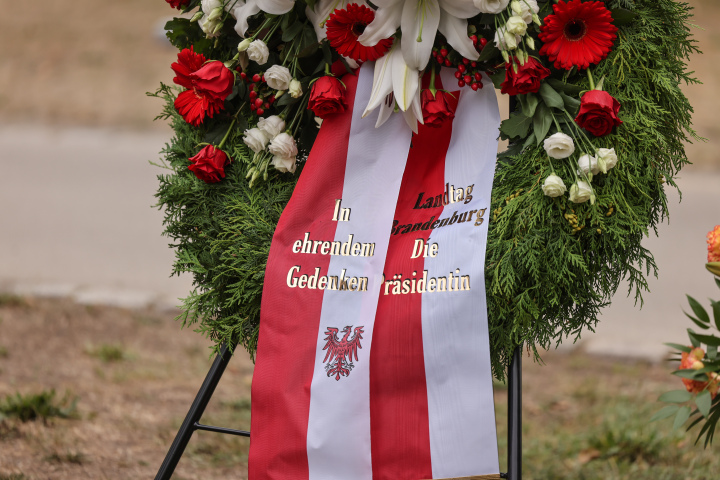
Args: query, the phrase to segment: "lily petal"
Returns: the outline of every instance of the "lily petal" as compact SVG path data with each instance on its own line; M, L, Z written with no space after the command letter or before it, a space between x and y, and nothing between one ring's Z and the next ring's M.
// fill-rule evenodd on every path
M390 117L394 111L395 107L395 102L392 94L389 94L385 99L385 101L381 104L377 121L375 127L378 128L384 124Z
M258 3L261 10L270 14L276 15L280 15L289 12L294 6L296 0L258 0Z
M407 111L403 112L404 119L414 133L418 134L418 124L424 124L424 122L420 98L420 89L417 89L417 92L414 97L411 106Z
M402 49L404 58L408 66L417 70L423 70L429 62L440 20L440 7L437 1L406 0L401 17L401 28L403 35Z
M234 28L238 35L244 38L248 28L248 18L260 12L260 8L257 4L257 0L249 0L245 3L236 5L234 9L231 11L231 15L235 18L237 22Z
M386 6L379 5L384 2L377 2L379 7L375 14L375 18L365 29L362 35L357 38L362 45L369 47L374 46L379 42L394 35L401 23L404 0L395 0L392 2L388 2Z
M459 53L464 57L470 60L478 60L479 54L475 48L472 41L467 34L467 21L452 15L442 9L439 26L439 30L446 38L449 44Z
M393 52L391 63L393 90L398 107L403 111L407 111L411 104L419 88L419 73L418 69L412 67L405 62L402 52L402 41L400 41L401 45L399 49Z
M370 99L362 117L367 116L370 112L379 106L384 100L387 95L391 93L393 88L392 75L392 67L391 69L393 55L399 55L399 49L394 45L386 55L375 62L373 85Z
M466 0L440 0L440 7L448 13L460 19L465 19L473 17L481 13L479 9L473 5L472 1Z

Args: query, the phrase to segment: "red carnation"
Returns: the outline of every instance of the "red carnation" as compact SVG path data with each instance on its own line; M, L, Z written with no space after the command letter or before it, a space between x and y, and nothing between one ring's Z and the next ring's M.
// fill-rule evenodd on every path
M541 28L540 38L544 43L539 53L547 56L554 64L556 68L569 70L574 67L585 70L591 64L596 64L607 56L616 38L617 27L612 24L612 17L610 12L601 1L582 2L581 0L572 0L568 2L561 0L553 6L554 14L547 16Z
M517 72L515 72L511 63L506 64L505 80L501 85L501 93L512 95L524 94L537 92L540 88L541 80L549 76L551 72L538 61L534 58L530 57L523 66L517 62Z
M448 92L440 90L436 91L435 96L429 88L421 91L421 101L423 117L423 121L425 125L433 127L440 127L446 120L454 118L457 102L453 100L453 96Z
M172 80L177 84L189 89L193 87L190 75L200 69L206 61L205 56L194 52L194 47L192 46L188 49L184 49L178 53L178 61L171 64L171 67L177 76Z
M588 131L595 136L603 136L609 134L615 126L622 124L622 121L617 116L620 109L620 103L607 92L600 90L590 90L583 95L581 99L581 106L578 114L575 120L578 125Z
M358 37L362 35L367 25L371 23L375 17L375 12L366 6L355 4L350 4L344 9L336 9L329 17L326 23L326 34L330 44L339 54L359 62L376 60L384 56L392 44L392 38L384 39L372 47L367 47L358 42Z
M171 7L179 9L189 4L189 0L166 0L167 3L169 3Z
M323 76L313 83L308 105L308 108L312 110L317 117L324 118L332 114L340 112L344 112L347 106L346 93L346 89L340 80L333 76Z
M188 73L197 63L202 55L182 59L178 58L182 65L173 64L173 68L178 75L173 81L189 89L180 94L175 101L175 107L185 120L192 125L197 126L201 124L206 116L211 118L224 108L224 101L232 91L234 83L234 74L221 61L213 61L206 63L196 70Z
M218 149L211 145L207 145L197 154L189 159L192 164L187 167L192 171L197 178L207 183L216 183L225 177L224 167L230 163L230 160L222 150Z

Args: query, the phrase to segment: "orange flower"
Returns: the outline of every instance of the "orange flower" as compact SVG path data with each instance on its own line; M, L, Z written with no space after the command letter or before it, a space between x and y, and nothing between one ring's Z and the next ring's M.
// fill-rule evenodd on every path
M702 360L706 354L702 348L694 348L689 352L683 352L681 356L680 370L689 369L698 370L704 368ZM705 382L682 378L682 381L688 391L692 393L699 393L705 389L708 385L707 380ZM715 388L715 393L717 393L718 386L716 383ZM714 377L713 382L717 383L718 379Z
M708 262L720 262L720 225L718 225L707 234L708 252Z

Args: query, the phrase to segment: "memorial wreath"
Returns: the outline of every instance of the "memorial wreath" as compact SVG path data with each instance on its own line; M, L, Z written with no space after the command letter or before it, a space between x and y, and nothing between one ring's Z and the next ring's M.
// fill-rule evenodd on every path
M343 75L352 75L361 64L375 61L372 93L365 114L378 109L377 129L392 115L402 115L415 132L419 123L439 125L454 112L447 107L451 94L438 83L440 69L451 69L459 86L481 90L485 74L502 93L513 97L511 117L502 122L499 135L510 144L499 156L493 186L485 273L493 373L501 379L515 347L525 344L534 354L595 327L600 312L625 279L630 293L641 303L647 275L656 273L652 255L640 242L669 214L665 188L676 187L674 177L687 161L683 143L697 137L691 126L692 109L679 85L696 82L685 61L697 49L689 33L690 6L675 0L542 1L530 0L166 0L183 14L166 23L167 37L180 51L173 66L175 85L163 85L153 94L166 102L160 118L169 120L176 133L164 150L157 204L165 210L165 231L177 253L173 273L192 273L195 287L184 300L181 319L218 344L242 344L252 355L256 348L265 268L275 227L291 195L323 120L347 109Z

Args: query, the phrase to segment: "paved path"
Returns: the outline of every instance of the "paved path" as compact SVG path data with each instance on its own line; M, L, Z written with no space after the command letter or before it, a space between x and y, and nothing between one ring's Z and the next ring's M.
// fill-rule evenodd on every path
M162 213L150 207L155 203L156 175L160 170L147 162L156 158L169 134L115 132L87 129L57 129L21 126L0 128L0 289L44 295L71 295L81 302L117 304L130 307L147 305L172 306L191 289L191 280L188 276L168 278L174 256L161 232ZM678 205L678 195L671 196L671 223L660 226L661 238L648 238L647 246L655 253L660 270L660 279L651 281L652 294L646 294L644 310L639 310L621 293L604 314L596 334L586 333L581 344L587 351L660 359L666 351L662 341L686 342L685 330L691 324L682 313L686 292L699 299L720 298L720 293L705 270L705 233L720 221L720 173L683 173L680 184L684 192L683 203Z

